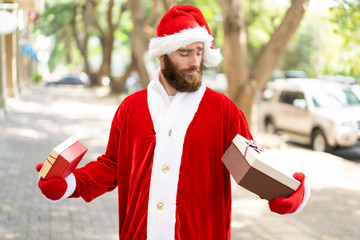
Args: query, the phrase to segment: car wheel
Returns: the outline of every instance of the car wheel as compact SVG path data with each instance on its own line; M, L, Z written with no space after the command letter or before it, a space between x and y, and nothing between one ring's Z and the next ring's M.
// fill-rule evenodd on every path
M271 119L267 119L265 122L265 132L270 134L274 134L276 133L276 129L275 125Z
M318 130L315 130L312 136L312 148L314 151L325 152L330 150L330 149L324 134L321 130L317 129Z

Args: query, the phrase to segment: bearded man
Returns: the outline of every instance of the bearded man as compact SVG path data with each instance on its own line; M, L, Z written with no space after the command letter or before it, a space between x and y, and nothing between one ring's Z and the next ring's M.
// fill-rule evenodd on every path
M192 6L175 6L167 12L157 26L155 38L150 40L149 51L152 56L159 57L160 67L148 87L127 97L120 105L114 116L106 152L95 161L90 162L86 166L77 169L66 179L39 180L39 186L45 196L53 200L81 197L88 202L108 191L118 188L119 236L121 240L148 239L198 239L215 240L230 239L231 205L231 186L229 173L222 162L221 157L230 145L234 137L239 134L248 139L252 139L244 114L235 104L224 95L207 88L202 80L203 66L209 67L218 65L222 59L220 51L213 48L213 39L209 28L200 10ZM297 178L302 184L289 198L275 200L269 203L271 210L283 214L293 213L300 210L305 205L307 197L304 197L304 174L298 174Z

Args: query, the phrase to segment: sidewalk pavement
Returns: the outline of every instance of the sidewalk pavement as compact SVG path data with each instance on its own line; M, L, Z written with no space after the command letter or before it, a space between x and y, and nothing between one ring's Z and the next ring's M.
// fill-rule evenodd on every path
M6 113L0 116L0 240L19 239L64 240L118 239L117 192L108 193L87 204L81 199L67 199L58 203L52 203L43 197L37 186L38 176L35 169L36 164L44 161L53 147L71 135L76 135L89 150L80 164L81 167L105 151L111 120L120 100L115 97L107 97L105 88L90 89L79 87L55 87L45 88L38 85L24 91L19 99L9 101ZM233 183L233 199L232 240L261 240L351 240L360 239L360 231L358 225L360 221L360 172L359 164L346 161L328 154L315 152L292 147L282 143L280 149L272 148L271 152L276 155L290 167L297 171L303 171L311 182L312 196L307 207L297 216L280 216L270 212L266 202ZM260 134L260 140L265 140ZM275 141L270 138L270 143Z

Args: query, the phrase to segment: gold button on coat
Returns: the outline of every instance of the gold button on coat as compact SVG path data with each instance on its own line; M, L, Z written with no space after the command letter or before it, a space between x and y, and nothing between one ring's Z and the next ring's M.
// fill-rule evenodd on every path
M159 203L157 204L157 208L160 212L162 210L164 206L163 203Z
M162 171L163 173L167 173L169 171L169 167L165 165L163 166L162 167Z

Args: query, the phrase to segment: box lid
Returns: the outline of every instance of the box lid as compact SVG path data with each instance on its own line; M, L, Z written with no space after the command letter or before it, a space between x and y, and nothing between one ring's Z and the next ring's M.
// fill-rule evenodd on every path
M279 161L278 161L271 155L264 150L260 148L256 149L258 147L254 145L249 140L237 134L233 141L234 144L244 156L249 165L258 170L273 178L294 190L296 190L300 184L300 182L293 178L289 171L282 166Z
M57 158L59 154L60 154L68 148L78 141L78 139L74 136L72 136L70 137L58 145L51 151L50 156L55 159Z

